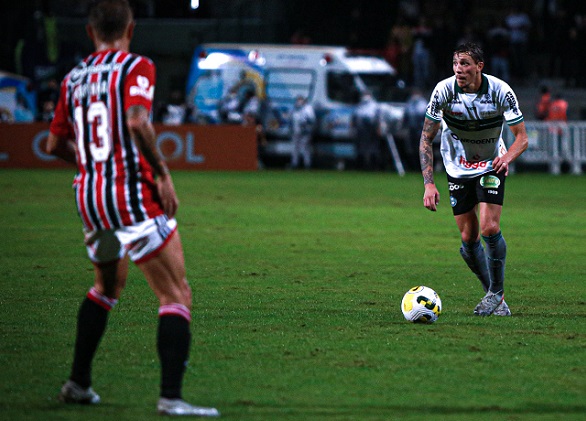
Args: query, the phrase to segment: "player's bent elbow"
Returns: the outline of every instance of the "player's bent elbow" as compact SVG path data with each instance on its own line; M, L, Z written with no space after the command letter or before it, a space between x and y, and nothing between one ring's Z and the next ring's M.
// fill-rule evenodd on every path
M126 123L127 127L131 133L139 133L143 131L147 128L149 123L148 120L143 119L139 117L130 117L126 119Z

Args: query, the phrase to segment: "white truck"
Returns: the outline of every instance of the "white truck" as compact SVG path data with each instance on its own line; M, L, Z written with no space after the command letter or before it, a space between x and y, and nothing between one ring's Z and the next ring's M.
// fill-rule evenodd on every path
M324 46L259 44L236 44L216 43L199 45L195 50L187 83L187 97L196 110L199 121L210 123L220 123L228 121L237 121L237 116L222 114L222 107L230 93L242 99L246 91L253 91L263 104L260 119L268 141L264 153L276 155L288 155L291 149L290 134L290 112L298 96L304 97L314 108L317 119L317 127L314 136L314 153L342 160L352 159L357 155L351 127L351 118L363 92L370 92L380 106L386 127L392 127L402 120L406 92L393 67L379 57L353 55L346 47Z

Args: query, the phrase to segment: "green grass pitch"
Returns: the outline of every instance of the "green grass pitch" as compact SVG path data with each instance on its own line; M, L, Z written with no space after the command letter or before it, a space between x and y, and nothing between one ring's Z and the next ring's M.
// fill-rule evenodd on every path
M194 300L191 356L184 386L184 397L192 403L217 407L225 420L562 420L586 420L586 244L584 240L586 213L586 178L522 172L508 178L502 228L508 244L506 295L513 318L476 318L471 312L484 293L459 256L459 236L452 217L444 175L436 175L442 198L436 214L422 207L422 177L413 173L401 178L392 173L259 171L250 173L178 172L173 174L181 203L178 218ZM131 268L127 289L113 313L94 365L94 387L104 401L96 407L65 406L56 401L57 393L70 368L77 307L92 283L92 267L87 260L71 188L72 171L0 170L0 420L154 420L160 370L154 344L158 303L137 268ZM438 291L445 309L434 325L417 325L405 322L399 308L403 292L421 283Z

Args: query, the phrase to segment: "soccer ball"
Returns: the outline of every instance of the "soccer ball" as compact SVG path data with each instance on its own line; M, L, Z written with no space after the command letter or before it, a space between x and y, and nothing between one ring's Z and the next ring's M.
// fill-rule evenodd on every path
M440 298L436 292L431 288L424 286L416 286L407 291L403 297L401 304L401 309L406 320L416 323L424 323L429 324L435 322L441 313L442 307L442 303Z

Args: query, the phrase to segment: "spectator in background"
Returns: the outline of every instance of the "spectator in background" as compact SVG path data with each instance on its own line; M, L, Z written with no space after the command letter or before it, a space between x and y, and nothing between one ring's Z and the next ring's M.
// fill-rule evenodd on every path
M311 166L311 139L316 123L316 116L313 108L303 96L298 96L291 114L291 132L293 145L291 159L291 168L298 168L300 163L300 158L303 158L304 167L308 170Z
M407 130L408 134L404 144L403 151L408 169L412 170L416 170L420 168L419 161L419 149L418 149L420 137L423 126L428 101L424 98L421 90L414 87L406 104L403 121L403 125Z
M430 69L432 61L429 46L433 33L427 22L426 18L422 16L419 20L419 24L413 28L412 34L413 40L412 62L413 70L413 86L418 87L423 89L427 88L430 82Z
M168 102L162 106L159 112L159 119L163 124L172 125L179 125L189 122L192 112L191 107L185 102L183 93L180 89L175 89L170 94Z
M399 72L402 50L400 41L398 37L394 35L390 35L387 43L384 48L383 55L384 59L395 69Z
M540 89L541 94L539 99L536 105L535 112L535 117L539 120L544 120L548 117L549 109L551 102L551 95L550 91L548 87L544 85Z
M433 16L432 24L433 36L431 39L430 48L433 58L433 64L432 69L434 72L434 78L441 79L451 76L451 71L447 70L451 68L451 55L453 48L457 41L458 35L454 29L456 25L452 20L454 19L451 12L444 15L439 14Z
M352 116L352 129L355 135L359 167L363 169L373 170L380 169L382 164L381 156L380 137L380 109L378 105L374 100L371 93L365 92L361 94L361 99Z
M508 14L505 19L505 23L510 31L511 51L511 60L513 75L519 78L524 78L527 74L526 64L527 60L527 53L529 41L529 33L531 26L531 21L528 15L524 12L520 10L516 3L513 3Z
M400 77L406 79L410 77L412 73L411 68L411 54L410 56L413 41L411 28L408 22L403 18L398 18L396 24L391 29L390 38L398 47L399 51L395 53L396 70L398 71Z
M567 122L568 118L567 116L568 106L568 102L564 99L560 93L556 93L554 97L549 106L547 115L544 121L560 121Z
M48 99L41 102L41 108L37 117L37 121L46 122L51 122L54 116L56 104L57 103L53 101Z
M257 125L261 123L260 117L261 111L261 102L257 95L256 95L254 91L247 91L245 94L245 99L243 105L242 113L243 125Z
M221 123L225 123L234 124L242 122L242 117L239 110L240 101L238 97L238 88L234 86L229 90L227 95L222 98L219 103L219 114Z
M44 85L39 92L37 98L38 108L37 121L51 122L54 112L59 96L59 82L54 78L50 78Z
M251 98L251 94L255 96L257 88L253 80L249 77L246 70L241 70L240 77L237 83L231 87L234 89L236 89L236 91L239 102L238 111L242 112L247 101Z
M550 140L561 148L561 155L566 157L570 156L569 135L567 125L567 119L568 102L564 99L560 93L556 93L549 107L548 113L545 121L552 124L549 125L548 129L552 137ZM556 149L558 146L554 146Z
M244 105L242 111L242 124L246 126L251 126L255 127L255 130L257 142L257 151L258 167L259 169L264 167L261 157L263 148L266 146L266 135L262 125L264 105L263 101L256 95L254 91L247 91Z
M486 35L487 41L487 52L488 52L490 68L493 75L507 82L510 82L510 68L509 64L510 46L510 35L509 31L503 23L499 20L493 20L491 26Z

